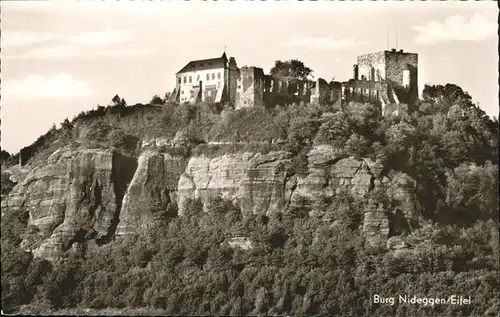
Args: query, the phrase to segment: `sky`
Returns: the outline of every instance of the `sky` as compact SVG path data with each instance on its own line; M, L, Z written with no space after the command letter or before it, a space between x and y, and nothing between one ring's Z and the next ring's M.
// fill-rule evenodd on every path
M1 1L1 46L1 148L13 153L30 144L56 124L99 105L108 105L116 93L130 104L149 102L155 94L162 96L175 86L175 73L191 60L218 57L226 50L227 56L234 56L239 66L259 66L267 73L276 60L299 59L316 72L314 76L342 81L352 78L352 67L359 55L395 47L419 54L419 89L426 84L457 84L467 91L488 115L498 117L498 64L497 7L494 1L471 2L447 1L443 2L373 1L353 2L245 1L191 2L177 1Z

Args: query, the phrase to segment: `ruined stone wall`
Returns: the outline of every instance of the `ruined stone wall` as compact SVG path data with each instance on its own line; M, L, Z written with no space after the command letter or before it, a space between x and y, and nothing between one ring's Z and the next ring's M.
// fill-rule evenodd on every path
M342 110L342 91L340 86L335 86L331 88L330 95L331 100L330 102L332 106L332 108L338 110Z
M418 55L413 53L405 53L401 51L386 51L386 67L387 79L396 84L396 91L401 102L408 104L411 111L418 101Z
M262 70L259 68L255 68L260 70L258 76L259 80L254 80L255 94L255 99L261 101L262 96L262 103L259 104L271 107L277 105L283 105L302 102L306 103L310 102L313 89L315 83L307 80L302 80L295 78L284 78L268 75L264 75ZM238 87L238 107L245 106L255 106L248 102L248 90L246 93L244 82L249 75L241 76L240 84L241 81L242 87Z
M410 74L410 85L416 85L418 78L418 55L413 53L407 53L400 51L385 51L386 59L386 79L391 81L400 85L404 85L403 75L405 70L408 70Z
M340 82L330 82L329 85L329 104L331 104L334 109L341 110L342 90L342 86Z
M329 101L329 97L330 91L328 83L323 79L319 78L321 79L317 79L311 92L311 103L318 104L325 104Z
M237 66L236 60L232 57L231 57L228 64L228 68L225 71L225 76L226 82L225 80L226 95L224 99L224 101L234 102L236 101L236 97L237 83L240 71L239 70Z
M328 83L323 79L319 79L315 81L306 80L302 80L295 78L281 78L265 75L264 78L264 103L268 106L282 105L302 102L307 103L311 102L311 103L335 105L340 109L341 103L341 82L332 82Z
M281 93L299 96L306 95L310 95L312 86L314 82L306 80L302 80L297 78L282 78L274 76L268 75L264 75L264 92L268 92Z
M343 83L337 82L328 83L322 78L315 81L301 80L294 78L284 78L268 75L264 75L262 69L254 67L246 67L239 77L236 98L237 108L246 107L251 107L264 104L270 106L304 102L320 104L328 104L341 109L342 105L351 101L373 103L379 105L391 103L404 103L411 104L411 100L418 100L417 74L418 66L417 54L394 51L384 51L358 56L357 64L353 66L353 76L358 78ZM394 93L387 93L390 85Z
M248 107L263 106L264 78L264 73L261 68L253 67L245 67L240 68L240 75L237 81L236 96L235 108L238 109Z
M295 103L299 104L300 102L309 103L310 101L310 95L298 95L288 94L280 92L264 92L263 95L264 104L268 106L283 105L287 105Z
M384 51L358 56L357 60L357 64L353 66L353 76L358 77L342 84L342 103L345 104L351 101L362 102L376 102L382 105L394 103L398 103L409 105L401 111L388 111L392 113L403 113L413 109L418 101L418 55L413 53L408 53L398 50L393 49L389 51Z
M394 50L388 51L383 51L357 56L357 64L353 65L353 79L346 83L328 83L322 79L315 81L302 80L295 78L282 78L274 76L264 75L263 69L256 67L245 67L239 70L235 60L232 56L224 67L222 78L220 78L219 70L210 70L206 72L193 72L178 74L176 80L177 85L170 99L185 102L193 99L192 95L200 85L193 81L200 79L202 88L201 97L202 101L211 102L225 101L234 102L236 108L264 105L273 106L279 104L287 104L303 102L309 102L335 105L340 108L343 103L351 101L363 102L396 103L407 103L412 110L418 99L418 54ZM389 85L393 88L394 94L387 93L387 86L375 86L369 83L375 83ZM397 101L390 101L392 94ZM217 85L214 92L213 84Z
M353 80L346 82L342 83L341 93L342 95L342 105L347 104L352 101L359 102L363 102L372 103L377 105L381 105L385 102L382 97L386 93L387 89L387 84L379 82L366 81L362 80L356 81L357 80Z
M382 52L378 52L362 55L357 57L358 73L358 79L366 78L366 80L370 80L373 74L377 82L381 79L386 79L386 58L385 51L380 51Z
M311 92L311 102L320 104L325 105L330 105L336 107L340 109L342 96L342 83L334 81L327 83L324 79L320 78L314 84L313 88Z

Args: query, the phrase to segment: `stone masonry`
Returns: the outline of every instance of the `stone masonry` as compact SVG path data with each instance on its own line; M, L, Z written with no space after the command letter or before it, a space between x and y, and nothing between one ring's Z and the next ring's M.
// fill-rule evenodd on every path
M384 114L401 114L412 110L418 100L418 54L393 49L357 56L357 63L353 67L353 78L345 82L327 81L321 78L314 81L290 77L281 77L266 75L262 68L251 66L237 67L236 60L232 57L228 59L225 54L219 58L195 61L188 63L182 70L177 73L177 85L172 97L172 101L195 103L199 101L210 102L233 102L236 109L248 107L282 105L303 102L330 105L336 108L341 108L351 101L372 103L380 106Z
M353 78L342 84L342 101L347 104L349 101L366 102L375 102L381 105L383 110L386 105L395 104L404 104L407 106L398 108L411 110L418 100L418 55L414 53L408 53L401 50L392 49L358 56L357 63L353 67ZM389 113L394 113L394 111L383 111ZM391 109L395 108L391 105Z

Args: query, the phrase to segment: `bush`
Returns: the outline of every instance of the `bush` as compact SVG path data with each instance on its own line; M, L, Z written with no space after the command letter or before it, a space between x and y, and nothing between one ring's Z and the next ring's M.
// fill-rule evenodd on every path
M11 174L3 172L5 173L1 173L1 182L0 186L2 198L5 195L9 194L11 190L12 190L16 183L10 180L10 175Z
M135 135L126 134L122 131L118 130L112 130L108 135L109 142L110 146L115 148L124 150L128 152L135 152L137 148L139 141L140 141L138 137L134 136Z

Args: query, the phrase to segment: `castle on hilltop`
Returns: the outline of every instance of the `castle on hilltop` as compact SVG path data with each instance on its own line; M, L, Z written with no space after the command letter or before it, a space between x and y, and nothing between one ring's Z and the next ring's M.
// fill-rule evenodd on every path
M401 50L392 49L359 56L356 63L353 67L353 78L344 82L332 81L328 82L321 78L314 81L295 78L266 75L262 69L254 66L244 66L239 68L234 57L227 58L225 52L221 57L201 60L191 61L176 73L176 86L169 100L184 103L209 102L230 102L234 103L236 109L245 107L264 106L270 106L278 104L288 104L299 101L331 105L340 108L351 101L373 103L381 106L384 114L398 114L412 109L418 100L418 55L414 53L408 53Z

